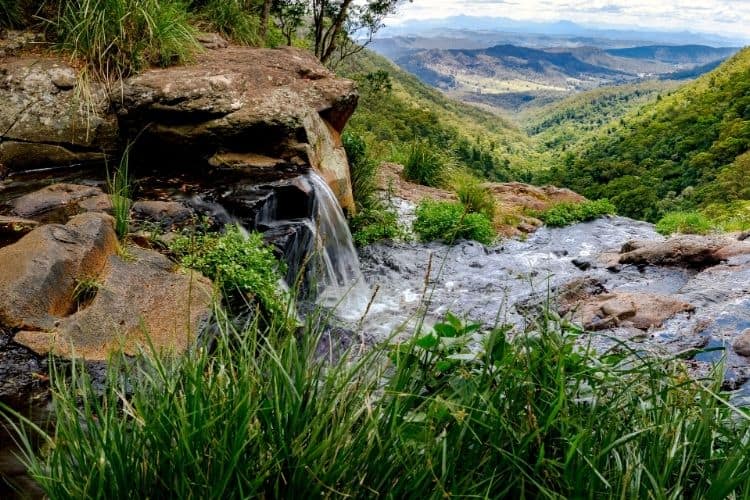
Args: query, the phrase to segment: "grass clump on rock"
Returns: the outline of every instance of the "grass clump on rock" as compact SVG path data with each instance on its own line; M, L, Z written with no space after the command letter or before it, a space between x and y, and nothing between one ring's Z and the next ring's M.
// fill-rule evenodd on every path
M616 207L606 199L592 201L586 201L579 203L559 203L544 211L538 214L539 218L546 224L553 227L561 227L580 222L590 221L605 215L611 215L616 213Z
M86 61L98 75L107 78L121 78L132 74L149 65L164 66L189 61L199 48L195 35L196 31L189 22L189 14L186 2L182 0L69 0L60 3L58 16L52 23L57 33L57 46L74 57Z
M724 402L719 379L700 381L687 377L680 362L651 358L619 344L600 354L578 341L582 332L562 319L542 316L525 331L510 335L510 327L483 329L447 314L445 321L399 345L380 344L356 361L347 359L331 364L315 356L322 333L310 323L300 335L261 329L256 323L240 331L219 314L216 350L194 349L182 358L142 355L133 363L112 362L103 395L79 365L70 379L53 366L51 374L56 421L54 436L37 429L45 445L36 453L30 428L20 434L30 472L50 498L129 498L146 494L155 498L313 498L324 497L443 498L447 496L493 498L746 498L750 493L750 428L747 414Z
M657 232L666 236L677 233L684 234L706 234L712 231L714 225L706 216L699 212L673 212L667 214L657 222L656 227Z
M450 202L427 200L423 200L416 209L416 219L413 225L414 232L424 241L438 240L451 243L459 239L474 240L484 244L490 244L495 236L492 221L482 214L469 212L465 206L459 202Z
M408 146L403 158L400 159L404 166L404 177L408 180L423 185L433 187L440 187L445 183L448 172L452 167L454 162L441 153L440 149L427 141L418 140L413 142Z

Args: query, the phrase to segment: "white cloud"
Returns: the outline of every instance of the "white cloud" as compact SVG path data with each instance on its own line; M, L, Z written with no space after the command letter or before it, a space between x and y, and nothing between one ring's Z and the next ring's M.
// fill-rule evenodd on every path
M738 36L750 40L750 0L414 0L400 6L397 14L390 19L388 24L395 25L405 20L437 19L457 15L467 15L487 17L504 17L521 20L547 21L556 20L567 20L590 25L619 25L634 28L669 30L681 30Z

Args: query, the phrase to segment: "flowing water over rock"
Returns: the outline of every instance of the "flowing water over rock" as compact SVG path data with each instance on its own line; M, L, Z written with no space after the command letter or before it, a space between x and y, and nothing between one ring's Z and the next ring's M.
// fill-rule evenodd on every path
M702 370L726 355L726 380L731 388L750 378L749 359L735 353L731 347L732 339L750 326L750 265L741 259L702 270L677 267L630 265L613 265L610 256L631 240L664 240L650 224L619 217L611 217L558 229L542 228L524 240L507 240L488 247L472 242L461 242L453 247L437 243L392 243L372 245L362 250L360 255L364 274L370 285L379 291L362 325L365 332L379 339L387 338L397 328L403 337L411 335L422 314L427 325L439 321L447 311L488 326L508 322L522 329L549 298L554 308L558 297L568 283L584 283L594 287L600 296L663 296L679 304L687 303L690 310L655 320L651 328L641 329L615 324L603 328L604 333L642 348L665 356L696 348L693 369Z

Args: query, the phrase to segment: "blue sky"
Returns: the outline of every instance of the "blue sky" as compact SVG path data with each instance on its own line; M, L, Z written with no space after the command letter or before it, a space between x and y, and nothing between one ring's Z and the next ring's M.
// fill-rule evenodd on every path
M443 18L460 14L490 17L506 17L515 19L540 21L567 20L590 25L624 26L630 28L655 29L667 31L691 31L733 36L750 39L750 0L413 0L412 4L406 1L400 6L397 14L388 20L387 24L395 25L404 20Z

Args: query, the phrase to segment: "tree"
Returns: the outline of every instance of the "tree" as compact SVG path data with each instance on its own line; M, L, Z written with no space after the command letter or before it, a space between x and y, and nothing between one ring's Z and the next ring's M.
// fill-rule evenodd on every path
M364 4L354 4L352 0L311 0L312 21L311 36L314 46L314 53L323 63L335 66L340 60L359 51L372 40L373 35L383 26L383 19L389 14L394 12L399 0L369 0ZM361 36L360 40L354 39Z
M286 40L287 45L291 45L297 30L301 27L308 12L308 4L307 0L273 0L271 10L274 17L279 28Z

